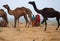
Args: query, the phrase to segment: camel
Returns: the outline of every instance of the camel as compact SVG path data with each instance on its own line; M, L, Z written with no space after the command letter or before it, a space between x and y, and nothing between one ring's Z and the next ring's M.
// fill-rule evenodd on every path
M32 11L29 9L24 7L20 7L26 12L26 15L27 13L30 20L30 25L32 22Z
M1 20L3 21L0 21L0 27L7 27L7 24L5 20Z
M36 5L34 1L30 1L29 4L31 4L34 8L35 11L43 16L44 19L43 19L42 23L45 22L45 27L44 31L46 31L47 27L47 22L45 21L49 19L47 18L51 18L56 17L56 18L58 25L56 29L57 31L58 29L60 24L59 21L60 16L59 18L60 15L60 12L59 12L52 8L44 8L41 10L37 9Z
M14 22L14 28L16 28L16 24L17 20L19 25L19 19L21 16L25 16L24 17L26 21L26 26L28 22L29 23L28 19L27 18L27 14L30 18L31 20L31 13L27 13L28 9L27 12L25 7L17 8L15 10L11 10L9 6L7 5L9 4L7 4L2 6L6 9L7 9L8 13L8 14L13 15L15 19ZM23 8L24 8L24 9L23 10ZM29 26L28 25L28 27L29 27Z
M1 16L7 25L8 23L8 21L6 12L2 9L0 9L0 18ZM4 24L3 21L2 23Z

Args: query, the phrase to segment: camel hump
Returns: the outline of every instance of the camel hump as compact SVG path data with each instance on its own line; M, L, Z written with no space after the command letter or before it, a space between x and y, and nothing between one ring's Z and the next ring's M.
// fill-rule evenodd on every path
M44 8L43 11L52 12L57 11L55 9L51 8Z
M0 13L7 13L2 9L0 9Z
M25 7L21 7L21 8L29 13L32 13L31 10Z
M14 10L22 10L22 8L19 8L19 7Z
M4 10L2 9L0 9L0 12L4 12Z
M24 8L26 7L22 7L20 8Z
M42 10L55 10L52 8L45 8Z
M1 11L5 11L2 9L0 9Z
M4 10L2 9L0 9L0 14L4 13Z

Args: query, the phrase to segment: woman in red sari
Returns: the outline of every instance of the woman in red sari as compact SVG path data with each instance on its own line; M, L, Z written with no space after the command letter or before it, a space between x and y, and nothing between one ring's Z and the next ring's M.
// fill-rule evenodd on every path
M36 15L36 26L40 26L40 16L38 15Z

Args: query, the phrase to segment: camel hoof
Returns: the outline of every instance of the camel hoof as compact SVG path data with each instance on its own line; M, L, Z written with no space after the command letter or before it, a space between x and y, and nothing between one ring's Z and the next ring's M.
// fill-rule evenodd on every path
M26 25L25 26L26 28Z
M14 28L16 28L15 26Z
M55 29L58 30L58 28Z
M33 41L35 41L34 39Z
M29 29L29 26L28 27Z
M9 28L9 25L6 26Z
M16 28L15 25L14 28Z
M46 29L43 30L46 31Z

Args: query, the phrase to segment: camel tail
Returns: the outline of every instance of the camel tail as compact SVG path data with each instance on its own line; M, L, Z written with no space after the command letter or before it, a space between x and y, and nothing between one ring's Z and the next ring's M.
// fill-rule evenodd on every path
M32 14L31 10L29 10L28 15L28 16L30 20L30 25L32 21Z

